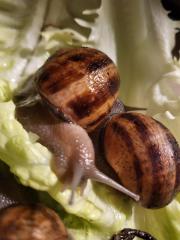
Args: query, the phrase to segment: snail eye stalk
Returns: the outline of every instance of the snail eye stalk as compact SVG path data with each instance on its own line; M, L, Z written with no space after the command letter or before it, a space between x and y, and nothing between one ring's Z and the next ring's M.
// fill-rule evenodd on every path
M117 234L112 236L113 237L109 240L132 240L136 237L138 237L145 240L158 240L156 239L148 233L143 231L138 230L129 228L126 228L122 230Z

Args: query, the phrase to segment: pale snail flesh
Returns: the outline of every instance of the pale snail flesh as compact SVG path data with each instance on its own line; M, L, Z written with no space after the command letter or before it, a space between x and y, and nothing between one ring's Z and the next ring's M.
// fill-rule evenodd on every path
M44 206L40 204L23 204L19 205L15 205L8 208L2 209L0 212L0 239L17 240L42 240L50 238L52 240L67 240L69 239L67 231L62 221L58 215L51 209Z
M177 142L169 130L160 123L149 116L134 112L115 114L107 123L103 132L103 145L105 156L107 161L117 174L122 185L131 191L141 196L140 197L140 201L143 206L149 208L158 208L167 205L173 198L180 189L180 149Z
M90 138L87 133L82 127L75 124L69 123L61 122L50 112L40 103L37 104L30 107L25 107L17 108L16 113L18 120L22 123L26 130L36 133L40 138L40 142L45 146L53 153L54 157L52 167L60 180L63 182L64 186L62 190L69 187L72 191L70 202L71 204L73 201L74 192L78 186L83 185L87 179L91 179L108 185L119 191L124 193L137 201L139 200L139 196L128 190L108 177L96 168L95 163L95 158L94 147Z

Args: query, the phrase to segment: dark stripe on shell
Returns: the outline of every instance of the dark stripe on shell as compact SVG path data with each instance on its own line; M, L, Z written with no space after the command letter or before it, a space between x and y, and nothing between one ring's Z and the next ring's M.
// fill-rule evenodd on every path
M166 137L170 147L171 147L173 155L172 157L175 163L176 167L176 177L175 188L175 192L176 190L179 191L180 189L180 173L179 175L180 171L180 148L178 143L175 138L169 130L169 129L164 126L161 122L157 121L156 121L159 125L166 133Z
M100 70L100 69L104 68L112 63L112 61L109 57L105 56L101 57L103 56L98 56L100 57L96 59L89 64L87 68L88 72L90 73L94 71Z
M69 57L68 60L76 62L81 61L85 61L85 60L87 56L87 55L80 53L79 54L75 54L75 55Z
M119 88L120 84L120 80L118 76L117 75L113 77L111 77L109 78L108 85L109 91L112 96L114 96L117 92Z
M156 174L160 167L157 166L161 164L161 158L160 160L161 155L158 148L157 149L156 145L149 145L145 144L147 151L148 157L151 161L153 178L153 183L151 196L149 200L149 203L147 203L147 207L150 206L154 205L156 202L158 205L159 201L159 198L161 198L160 193L160 183L158 182L158 178ZM126 114L122 114L121 117L127 120L128 120L134 124L140 137L144 143L148 142L148 140L151 135L147 126L144 124L142 119L137 114L129 113L124 113Z
M154 198L158 199L160 197L159 194L159 187L158 182L156 179L155 174L157 167L157 161L161 160L160 159L159 150L158 152L155 146L156 145L149 146L145 148L147 148L148 158L152 160L153 158L154 160L155 161L151 161L153 177L153 186L152 188L153 190L151 194L151 198L156 199ZM149 133L149 129L147 127L143 122L143 121L140 117L135 114L131 113L124 113L120 115L120 118L126 119L127 120L134 124L141 139L142 139L142 143L144 143L148 140L151 133ZM152 199L149 199L149 203L146 204L148 208L148 204L151 205L152 203Z
M94 93L90 93L92 92L82 94L82 96L78 96L72 100L68 103L68 107L70 107L74 112L79 119L83 118L90 115L92 112L102 105L107 101L109 97L116 96L114 95L118 92L119 84L119 79L114 76L108 80L107 85L108 86L104 86L104 88L102 92L100 91L103 89L98 89L98 92ZM109 84L111 87L111 93L109 90ZM107 112L111 109L107 109L109 110L105 112ZM92 123L89 124L92 125Z
M92 99L91 95L89 94L87 94L81 97L79 96L75 98L68 103L68 107L72 109L78 118L81 119L85 117L90 115L91 112L93 107L96 107L93 105L98 103L97 102L93 100Z
M91 139L93 142L94 147L95 145L95 151L96 155L95 164L97 168L109 177L122 185L120 179L117 174L107 160L106 156L105 147L105 132L108 118L105 119L105 120L99 128L97 128L93 134L90 134Z
M77 81L84 77L85 74L75 68L71 67L66 68L62 66L61 66L54 68L51 75L44 75L50 77L42 80L40 76L40 91L44 93L49 95L54 94L61 90L72 83ZM44 71L45 72L46 72L45 68Z
M149 143L148 140L152 134L149 130L147 126L143 123L143 119L141 119L141 117L136 114L130 113L125 113L127 114L122 114L122 118L126 119L134 123L139 134L142 140L145 144L147 142L146 147L147 145L147 152L149 156L149 159L151 159L152 168L153 180L152 190L151 197L149 200L149 205L148 203L147 206L148 208L148 204L150 207L158 207L161 203L162 199L163 201L161 194L162 196L161 190L162 188L161 183L159 179L158 173L160 173L162 169L163 170L164 170L164 166L163 162L161 158L162 157L161 155L160 148L159 150L158 145ZM152 118L156 123L157 121ZM167 130L164 126L162 127Z
M171 133L166 133L166 136L170 146L171 146L173 154L173 158L176 165L176 178L175 187L175 191L178 190L180 190L180 148L176 140Z
M133 141L129 133L125 127L119 124L121 123L118 122L113 122L112 124L112 128L113 132L121 137L125 143L128 151L135 156L134 157L134 161L133 163L136 176L136 181L137 187L136 191L137 193L141 193L142 189L142 181L141 181L143 174L141 167L140 161L137 155L136 154L135 149L133 143Z
M161 185L160 183L159 185L159 171L160 173L162 169L163 171L163 163L161 160L161 155L160 151L156 145L150 145L147 150L148 150L149 159L151 159L152 167L153 180L152 187L152 191L151 196L149 200L149 206L152 207L158 207L162 200ZM148 203L147 206L148 208Z
M52 82L48 87L48 92L52 94L53 94L57 93L60 89L60 86L59 81L55 81L57 82Z
M120 117L129 121L135 124L137 130L140 134L143 141L144 142L145 140L146 142L149 137L149 133L150 134L148 129L147 127L140 118L136 115L132 113L124 113L120 115Z

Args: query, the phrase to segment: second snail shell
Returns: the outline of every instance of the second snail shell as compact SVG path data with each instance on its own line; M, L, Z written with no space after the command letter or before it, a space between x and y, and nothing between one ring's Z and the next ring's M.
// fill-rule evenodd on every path
M124 187L137 194L140 195L140 200L142 205L149 208L156 208L165 206L172 200L174 196L180 189L180 179L179 175L180 167L180 150L178 144L170 131L161 124L149 116L138 113L129 112L116 115L114 115L105 127L103 139L103 145L106 159L118 176L121 183Z

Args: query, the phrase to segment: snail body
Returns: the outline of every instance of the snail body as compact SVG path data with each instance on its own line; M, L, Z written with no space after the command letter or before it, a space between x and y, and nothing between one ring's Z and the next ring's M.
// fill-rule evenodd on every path
M179 175L180 165L180 150L178 144L170 131L161 124L149 116L138 113L128 112L130 113L123 113L112 116L111 120L107 124L104 130L103 137L103 146L106 158L111 167L112 167L119 177L121 184L131 191L141 196L140 199L142 205L149 208L156 208L165 206L172 200L174 196L180 189L180 179Z
M66 168L65 176L69 176L73 179L71 181L71 185L72 195L70 201L71 203L73 200L73 195L76 188L80 185L82 181L89 179L99 182L103 183L112 187L138 201L139 196L130 191L114 181L98 170L95 165L95 156L93 144L86 131L81 127L75 124L61 123L58 128L59 140L64 139L61 143L61 155L58 154L55 163L57 175L61 178L62 176L58 172L58 170L62 171L62 161L68 163L67 170Z
M0 211L0 235L1 239L16 240L41 240L48 239L49 237L53 240L65 240L69 239L68 236L67 231L63 223L57 214L52 210L39 204L31 204L27 205L21 205L13 206L4 209Z
M75 123L83 127L89 132L96 128L103 119L106 114L110 112L112 106L117 98L120 81L117 69L112 60L105 54L98 50L91 48L80 47L78 48L61 50L57 52L51 57L46 62L36 75L35 80L36 88L42 99L53 110L55 114L67 120Z
M140 197L126 189L98 170L95 165L94 147L86 131L90 132L100 125L110 111L117 99L119 84L120 80L116 66L109 57L100 51L90 48L80 48L71 49L64 49L57 52L51 57L46 62L33 77L34 88L31 84L27 84L21 93L14 98L21 100L17 103L16 116L26 129L35 133L40 137L40 142L47 147L54 154L54 162L53 167L59 179L63 180L65 186L70 185L72 192L70 203L72 201L75 188L80 185L82 181L89 178L101 182L129 195L136 200ZM40 98L35 97L35 89ZM32 100L33 104L28 104L28 99ZM70 123L62 123L63 119ZM27 93L31 89L31 94Z
M74 192L78 186L82 186L88 178L105 184L110 186L128 195L134 199L138 201L139 197L111 179L96 168L95 163L95 156L93 143L87 133L82 127L72 123L60 122L54 116L52 113L47 111L41 103L37 104L27 108L25 107L17 109L16 113L17 119L22 123L26 130L36 133L40 137L39 141L50 150L53 154L53 158L52 167L58 177L62 182L64 184L64 188L70 188L72 191L70 202L71 204L73 201Z

